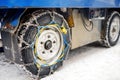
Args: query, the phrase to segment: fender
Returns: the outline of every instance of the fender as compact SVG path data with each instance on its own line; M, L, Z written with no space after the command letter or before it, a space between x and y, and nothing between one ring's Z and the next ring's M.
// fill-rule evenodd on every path
M1 8L0 11L0 21L2 24L2 26L7 26L5 25L10 24L10 26L15 27L18 25L19 21L20 18L26 9L24 8ZM8 25L7 27L9 27Z

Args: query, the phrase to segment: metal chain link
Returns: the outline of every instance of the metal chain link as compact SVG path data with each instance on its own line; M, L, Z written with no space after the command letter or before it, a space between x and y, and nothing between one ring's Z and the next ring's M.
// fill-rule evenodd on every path
M24 25L27 27L24 30L22 34L18 35L18 39L21 42L19 44L21 44L24 43L26 46L23 47L22 46L20 46L20 51L24 50L24 49L27 49L27 48L31 47L32 44L30 44L27 42L23 38L25 34L25 32L29 29L29 26L36 26L38 30L38 27L37 26L39 25L39 23L33 24L32 23L29 23L33 21L27 22L21 25L21 27ZM29 74L30 76L33 77L34 80L40 80L40 76L39 76L40 75L41 67L38 70L37 72L38 72L37 75L34 75L32 73L25 68L26 66L35 65L35 63L33 62L32 63L27 63L27 64L24 63L20 65L15 63L17 66L21 67L27 74ZM40 16L38 13L37 15L32 15L33 18L31 18L31 20L35 20L35 22L37 22L36 16L38 16L38 15ZM68 48L71 46L71 43L69 43L65 41L65 43L67 47L65 49ZM54 72L53 67L50 67L50 71L49 74L53 73ZM21 28L18 29L19 32ZM65 23L62 23L62 25ZM60 15L61 16L61 15ZM62 16L63 17L63 16ZM54 18L53 18L54 19ZM63 18L64 19L64 18ZM71 39L70 40L71 40Z

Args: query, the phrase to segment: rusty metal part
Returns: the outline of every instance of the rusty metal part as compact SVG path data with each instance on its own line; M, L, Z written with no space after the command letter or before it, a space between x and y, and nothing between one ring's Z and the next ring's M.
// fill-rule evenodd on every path
M74 23L73 16L73 12L72 14L73 10L72 9L68 9L68 16L67 21L70 28L74 27Z

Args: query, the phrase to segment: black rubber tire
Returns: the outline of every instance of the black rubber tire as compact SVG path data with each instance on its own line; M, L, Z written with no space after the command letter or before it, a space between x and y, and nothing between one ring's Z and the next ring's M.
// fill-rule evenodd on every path
M63 60L58 62L55 64L54 65L41 67L40 71L39 73L38 69L35 63L34 62L34 57L33 53L32 48L28 47L30 48L25 49L24 48L21 52L23 60L24 63L27 64L34 63L34 64L26 66L27 71L28 70L35 75L38 75L38 72L40 77L43 77L49 74L54 72L56 70L61 66L62 66L63 62ZM25 26L21 26L20 28L19 26L18 36L20 37L23 33L24 35L23 36L23 40L30 44L32 44L30 43L34 40L36 33L37 35L37 30L36 26L31 26L27 28L29 29L25 30ZM56 18L55 18L58 25L62 25L59 23L65 21L64 24L65 22L65 26L68 25L64 19L63 21L63 17L56 16ZM41 19L43 23L43 20L45 24L42 24L42 26L44 25L48 25L46 24L49 23L49 20L45 20L47 19L47 16L45 16L44 15L45 19ZM67 34L66 39L68 42L69 43L70 43L70 39L69 41L70 37L69 32L70 29L68 29L68 34L67 32L66 36ZM64 59L65 57L69 51L70 47L69 45L69 48L63 57ZM22 48L26 46L26 44L24 43L22 43ZM28 19L27 22L29 21ZM61 33L63 34L62 31Z
M115 12L112 12L108 18L107 20L106 18L106 21L104 21L103 25L104 23L103 27L102 32L103 30L102 35L102 45L109 48L110 47L111 47L117 44L117 43L119 39L120 34L120 30L119 29L119 33L116 40L114 41L111 40L110 35L111 24L114 18L117 17L120 19L120 16L118 12L114 11Z
M0 39L0 52L4 52L4 49L2 43L2 39Z

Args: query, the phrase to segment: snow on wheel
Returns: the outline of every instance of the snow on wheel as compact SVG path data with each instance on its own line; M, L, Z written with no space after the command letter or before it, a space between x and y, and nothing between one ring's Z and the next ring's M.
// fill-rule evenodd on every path
M23 61L25 64L27 69L32 73L36 75L39 75L40 77L44 77L44 76L49 74L53 72L59 67L62 65L64 59L68 52L70 48L70 30L67 23L63 17L55 12L49 12L51 11L45 12L39 13L41 12L37 11L32 13L32 17L28 20L20 25L18 33L19 41L19 47L21 48L21 52L23 60Z
M118 43L120 32L120 16L118 12L113 12L109 18L106 22L105 24L106 24L104 32L105 36L104 34L103 45L105 45L106 47L110 47L116 45L117 41Z

